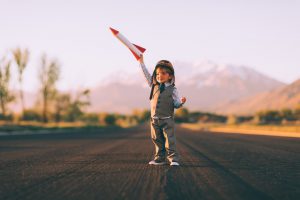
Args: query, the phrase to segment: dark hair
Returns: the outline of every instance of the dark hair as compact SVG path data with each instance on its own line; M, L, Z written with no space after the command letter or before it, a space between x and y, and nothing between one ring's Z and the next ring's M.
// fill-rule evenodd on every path
M159 65L159 66L156 67L155 71L155 75L156 77L156 73L157 69L162 69L166 71L169 75L174 75L174 72L168 67Z

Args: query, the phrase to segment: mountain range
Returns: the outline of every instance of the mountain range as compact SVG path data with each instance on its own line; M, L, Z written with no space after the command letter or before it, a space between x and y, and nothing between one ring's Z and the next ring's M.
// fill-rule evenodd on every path
M300 105L300 78L292 83L286 86L275 89L271 91L264 92L250 97L231 101L220 106L215 108L215 111L228 114L230 113L239 114L252 114L258 111L263 110L275 110L288 108L289 109L293 109Z
M288 85L282 82L261 73L249 67L241 65L224 64L220 65L210 61L205 61L194 63L175 61L174 63L176 81L175 83L180 95L187 97L187 101L185 105L188 109L194 111L213 112L223 114L252 114L257 111L267 109L295 108L300 102L300 79ZM124 71L119 71L112 74L108 74L106 78L101 80L97 87L91 88L91 105L88 110L90 112L105 112L130 113L135 109L149 109L150 105L149 98L150 89L146 82L141 69L136 65L136 73L131 73ZM31 108L36 100L36 94L25 93L26 106ZM153 67L149 67L151 75Z
M228 106L228 103L247 98L264 92L268 92L287 85L286 84L265 75L247 66L231 65L222 65L209 61L204 61L197 63L192 63L176 61L174 63L176 81L175 83L180 95L187 97L186 107L192 110L222 112L228 111L221 106ZM136 73L130 74L126 72L119 72L109 76L109 78L103 80L99 86L92 89L91 97L92 103L91 110L96 111L117 112L126 113L130 112L134 109L149 109L149 95L150 89L147 85L141 70L138 68Z

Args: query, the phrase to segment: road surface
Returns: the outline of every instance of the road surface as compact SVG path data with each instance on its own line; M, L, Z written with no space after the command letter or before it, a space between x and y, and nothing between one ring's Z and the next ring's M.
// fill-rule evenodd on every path
M153 149L148 126L141 126L135 128L110 130L94 129L79 131L74 131L74 133L18 136L0 136L0 199L109 199L231 199L256 199L300 199L300 168L300 139L296 138L215 133L195 131L180 128L176 129L178 150L181 156L181 167L159 166L150 166L146 164L152 159Z

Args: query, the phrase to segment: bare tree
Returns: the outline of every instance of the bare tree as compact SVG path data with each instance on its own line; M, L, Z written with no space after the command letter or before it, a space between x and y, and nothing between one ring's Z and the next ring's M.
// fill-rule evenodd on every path
M0 60L0 102L2 113L4 117L6 116L7 108L7 104L11 102L15 99L13 95L12 95L9 90L9 86L10 76L11 78L10 69L11 63L12 62L8 61L5 57Z
M71 103L71 98L70 94L66 94L62 93L63 94L57 94L55 100L55 120L56 122L60 122L62 120L62 116L66 114Z
M48 116L47 118L49 102L52 100L56 93L56 83L59 79L60 70L60 66L56 60L49 60L46 55L43 55L41 59L41 67L39 73L39 78L41 85L42 102L43 106L43 111L42 113L44 122L48 122Z
M81 117L84 113L84 108L90 105L90 90L88 89L82 91L77 93L75 99L71 103L69 106L68 111L68 121L74 121Z
M58 94L56 97L56 109L55 116L56 122L59 122L62 118L67 121L72 122L73 122L79 119L84 113L85 106L86 107L90 105L90 101L89 97L90 91L91 90L87 89L82 91L77 92L75 97L73 99L71 94L67 93Z
M29 56L29 52L28 49L25 49L23 50L19 48L15 48L17 49L12 50L12 52L14 59L15 63L17 64L19 76L18 75L18 79L20 86L20 96L22 108L22 112L24 116L25 104L23 89L23 74L24 70L26 67L28 63Z

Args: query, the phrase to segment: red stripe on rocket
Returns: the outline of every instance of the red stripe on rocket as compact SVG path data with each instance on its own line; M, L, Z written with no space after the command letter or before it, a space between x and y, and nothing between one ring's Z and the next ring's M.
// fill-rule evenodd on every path
M129 48L129 49L133 54L137 60L139 60L141 56L145 51L146 49L137 45L136 45L132 43L118 31L112 28L110 28L110 29L115 37L119 39L125 46Z

